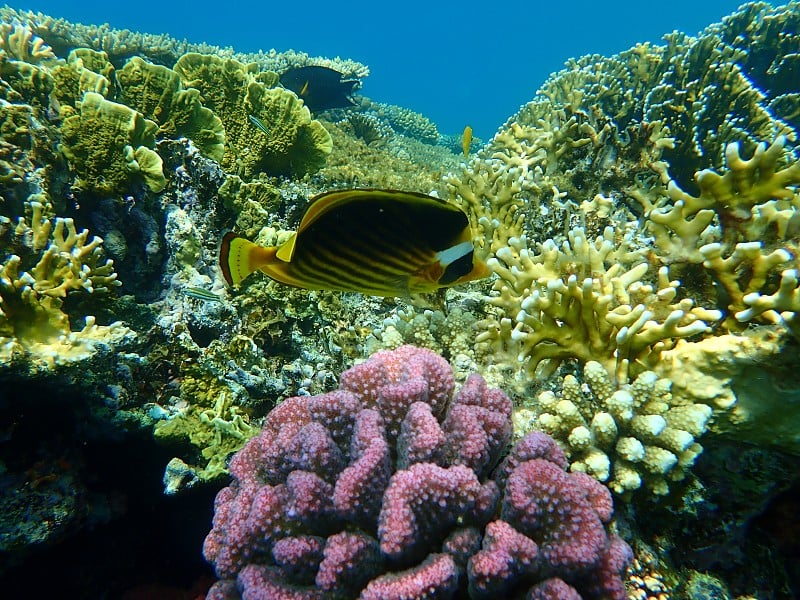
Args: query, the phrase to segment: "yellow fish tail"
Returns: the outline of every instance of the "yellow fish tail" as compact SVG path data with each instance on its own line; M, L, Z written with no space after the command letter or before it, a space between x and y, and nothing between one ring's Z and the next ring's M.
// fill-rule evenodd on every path
M275 249L260 246L231 232L227 232L222 238L219 253L219 264L224 278L229 285L237 286L252 273L275 260Z

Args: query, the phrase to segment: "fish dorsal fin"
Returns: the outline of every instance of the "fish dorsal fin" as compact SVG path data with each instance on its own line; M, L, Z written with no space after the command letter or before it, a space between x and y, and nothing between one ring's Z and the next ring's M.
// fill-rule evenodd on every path
M383 201L402 202L413 204L427 204L434 205L439 209L448 209L454 212L464 214L461 209L444 200L416 192L411 192L388 189L361 188L337 190L323 193L313 198L307 208L296 232L300 233L317 221L324 215L342 206L355 201L362 201L368 198L377 202Z
M279 247L276 253L276 257L280 260L284 262L289 263L294 253L295 247L296 233L292 233L290 237L283 243Z

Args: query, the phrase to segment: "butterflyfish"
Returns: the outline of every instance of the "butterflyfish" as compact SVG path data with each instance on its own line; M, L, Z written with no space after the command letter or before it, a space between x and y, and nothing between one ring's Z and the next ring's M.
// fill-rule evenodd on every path
M465 157L468 157L470 148L472 142L473 136L473 131L471 126L467 125L464 129L462 135L462 149Z
M315 290L353 291L376 296L406 296L413 293L423 293L486 277L490 274L488 267L474 252L471 228L467 216L460 207L442 199L414 192L374 189L347 189L324 193L311 200L296 231L280 246L263 247L228 231L222 238L219 257L222 274L229 285L236 286L258 269L274 280L292 286Z

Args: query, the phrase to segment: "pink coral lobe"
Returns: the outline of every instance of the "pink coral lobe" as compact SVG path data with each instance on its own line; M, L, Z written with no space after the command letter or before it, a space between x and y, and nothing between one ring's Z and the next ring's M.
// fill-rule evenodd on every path
M391 599L521 597L553 599L624 600L622 576L633 556L628 545L605 530L614 510L607 488L586 475L566 473L566 456L549 436L533 432L516 444L498 467L511 435L511 402L501 390L488 388L481 376L471 375L451 402L455 382L447 362L430 351L407 346L379 353L342 374L340 389L320 396L288 398L268 415L264 429L231 459L232 484L217 495L212 529L204 541L203 552L221 579L208 594L210 600L299 600L321 598Z

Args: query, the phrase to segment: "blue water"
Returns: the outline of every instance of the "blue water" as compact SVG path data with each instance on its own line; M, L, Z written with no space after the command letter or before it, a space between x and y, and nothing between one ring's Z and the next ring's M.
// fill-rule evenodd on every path
M560 69L566 59L590 53L613 54L641 41L658 42L662 35L675 29L693 34L735 10L742 3L736 0L672 0L668 3L625 0L554 2L526 1L442 2L417 0L357 2L285 2L265 0L258 2L155 1L115 2L46 0L12 4L13 8L33 10L87 24L109 23L112 27L152 33L165 33L194 42L234 47L239 52L294 49L314 55L339 56L360 61L370 66L372 74L364 80L363 93L374 100L401 105L425 114L437 124L441 133L460 133L467 123L485 140L532 95L549 74Z

